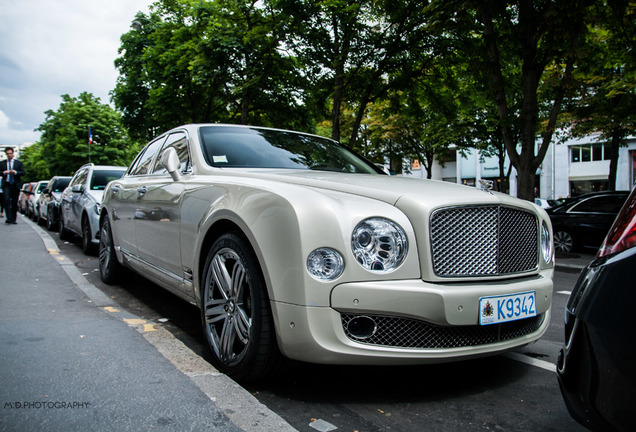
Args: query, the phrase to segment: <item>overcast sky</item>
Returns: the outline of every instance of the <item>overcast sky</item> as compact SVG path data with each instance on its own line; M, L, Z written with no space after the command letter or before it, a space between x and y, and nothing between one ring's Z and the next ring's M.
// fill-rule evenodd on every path
M34 131L45 119L44 112L49 109L57 110L61 102L61 94L68 94L75 98L84 90L100 98L102 103L110 103L108 94L115 86L117 75L114 65L120 43L120 36L128 31L136 13L140 11L147 12L152 0L0 0L0 148L6 145L18 145L39 140L39 133Z

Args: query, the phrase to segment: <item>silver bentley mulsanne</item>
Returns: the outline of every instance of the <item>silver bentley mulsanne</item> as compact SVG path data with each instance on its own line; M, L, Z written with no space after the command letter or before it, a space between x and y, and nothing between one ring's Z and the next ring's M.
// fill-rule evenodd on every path
M506 195L450 183L386 175L380 169L330 139L302 133L249 126L200 124L178 127L154 139L140 152L123 177L107 185L100 216L99 268L102 279L111 284L121 275L121 265L131 269L199 307L204 330L216 368L239 380L259 379L279 368L283 357L315 363L388 365L440 362L497 354L535 341L543 335L550 320L554 263L552 229L546 213L536 205Z

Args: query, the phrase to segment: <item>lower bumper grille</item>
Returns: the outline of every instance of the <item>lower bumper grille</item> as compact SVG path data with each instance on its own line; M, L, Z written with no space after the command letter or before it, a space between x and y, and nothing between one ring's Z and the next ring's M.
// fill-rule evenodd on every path
M482 345L514 339L537 331L543 322L545 314L530 318L509 322L484 326L475 325L467 326L452 326L444 327L417 320L395 317L365 315L375 321L376 329L371 336L362 338L354 336L348 329L349 322L360 315L341 314L343 328L348 338L358 343L388 347L401 348L440 349Z

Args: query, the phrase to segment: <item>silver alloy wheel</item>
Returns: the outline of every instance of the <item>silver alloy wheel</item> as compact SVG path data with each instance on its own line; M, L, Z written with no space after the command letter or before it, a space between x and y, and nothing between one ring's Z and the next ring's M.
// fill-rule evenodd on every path
M563 252L571 252L574 245L574 241L571 235L566 231L557 231L554 235L554 243L556 251Z
M87 254L90 252L92 244L91 243L91 236L92 238L90 227L88 220L84 220L84 222L82 228L82 243L83 251Z
M101 224L98 257L100 276L103 282L110 284L117 282L121 277L123 268L117 260L110 222L106 216Z
M232 367L239 364L248 351L252 327L251 285L244 263L235 251L227 247L219 250L214 256L205 279L206 283L203 302L204 308L205 330L215 355L226 367Z
M99 254L98 255L99 265L100 271L104 274L105 270L108 269L111 263L112 253L112 242L110 230L110 227L108 223L103 223L100 234Z

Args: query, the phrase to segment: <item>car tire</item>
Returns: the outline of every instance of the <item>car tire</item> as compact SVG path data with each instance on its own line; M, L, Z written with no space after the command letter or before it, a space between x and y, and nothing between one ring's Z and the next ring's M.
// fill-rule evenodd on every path
M72 236L71 237L71 233L67 230L66 229L64 225L63 217L60 214L59 225L59 229L58 231L60 240L70 240Z
M92 234L90 226L90 222L85 215L82 219L82 248L85 255L94 255L96 250L95 246L92 242Z
M109 284L113 284L119 281L121 275L124 269L118 261L115 250L110 222L107 216L103 220L100 230L100 234L99 251L98 256L100 276L103 282Z
M204 333L212 354L212 363L221 371L238 381L246 382L270 377L278 367L282 358L277 345L273 321L264 279L256 255L245 238L238 233L226 233L218 238L210 249L206 259L202 281L201 314Z
M55 231L56 225L53 223L52 216L49 212L47 215L46 223L46 227L48 231Z
M557 230L554 234L554 247L557 252L565 253L569 253L574 250L575 244L573 236L567 231L563 230Z

